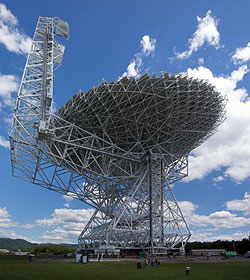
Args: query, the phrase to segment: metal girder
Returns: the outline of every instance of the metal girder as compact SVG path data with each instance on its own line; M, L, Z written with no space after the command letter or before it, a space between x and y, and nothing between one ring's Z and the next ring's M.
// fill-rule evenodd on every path
M167 177L168 173L164 160L160 158L153 159L157 155L153 155L147 158L147 163L132 186L129 193L121 197L119 201L116 201L115 206L112 213L107 213L102 210L97 209L79 237L79 243L82 249L90 249L97 248L104 245L108 246L112 245L118 248L143 248L153 254L163 254L179 245L183 249L191 234L179 207L171 187L168 183ZM184 168L187 172L187 163L186 159L182 159L182 163L174 172L179 175L181 169L184 177Z
M72 197L80 200L96 209L92 217L78 238L80 248L91 248L102 245L113 245L117 248L142 248L154 254L163 253L179 246L183 250L190 236L190 232L171 188L171 184L187 176L187 157L191 150L199 145L215 132L216 128L225 118L225 99L206 81L191 79L183 75L170 75L163 72L160 77L144 75L137 79L125 77L117 82L108 83L105 81L85 93L80 92L74 96L56 113L52 111L54 70L61 65L65 47L55 40L56 34L69 39L68 24L57 18L39 17L18 93L12 128L10 134L11 161L13 175L37 185Z

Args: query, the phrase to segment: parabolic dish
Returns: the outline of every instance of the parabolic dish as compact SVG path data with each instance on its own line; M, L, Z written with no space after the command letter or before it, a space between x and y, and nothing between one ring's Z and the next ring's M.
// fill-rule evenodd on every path
M80 92L73 96L57 113L59 117L111 143L123 150L126 155L143 157L148 151L166 159L168 164L188 155L191 151L202 143L212 134L225 118L225 109L226 99L206 80L193 79L183 75L171 75L164 73L158 77L154 75L150 76L146 74L138 79L126 77L116 82L104 82L86 92ZM105 166L110 178L123 176L123 170L131 170L131 164L123 164L121 173L120 167L112 167L112 172L108 166L113 159L108 156L102 155L89 164L86 172L92 171L102 176L101 171ZM72 165L77 166L77 173L85 172L83 164L87 155L82 149L75 147L73 152L67 155L62 165L70 169ZM57 144L52 143L58 152L63 153L65 146L62 142ZM63 130L57 129L56 133L62 140L65 134L65 142L69 136ZM80 139L75 129L71 134L71 139ZM55 122L54 127L61 126ZM132 168L138 169L135 163Z
M193 79L180 75L170 75L165 73L160 77L145 75L138 79L130 78L124 78L117 82L103 83L96 87L91 88L88 92L81 92L73 96L57 113L61 118L74 123L78 126L104 139L111 139L113 143L123 149L132 153L144 153L150 149L155 152L169 153L179 157L187 154L205 140L217 127L222 122L224 115L225 100L221 94L210 84L206 81Z

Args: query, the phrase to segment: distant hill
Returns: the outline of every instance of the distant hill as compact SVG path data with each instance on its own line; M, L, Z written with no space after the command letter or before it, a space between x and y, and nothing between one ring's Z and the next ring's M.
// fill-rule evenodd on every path
M16 249L24 250L28 250L37 245L36 243L32 243L27 241L23 239L16 239L4 238L0 238L0 249L7 249L18 250Z
M0 249L21 250L28 250L38 245L57 245L71 247L75 247L75 248L79 245L75 244L61 244L45 243L41 244L33 243L27 241L23 239L16 239L4 238L0 238Z

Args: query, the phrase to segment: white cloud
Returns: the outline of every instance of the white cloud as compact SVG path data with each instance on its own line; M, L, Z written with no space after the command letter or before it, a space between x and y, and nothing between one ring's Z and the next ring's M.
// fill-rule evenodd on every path
M138 77L140 75L142 62L141 54L139 53L135 55L135 57L130 63L127 68L127 71L123 73L121 77L118 78L118 80L122 79L123 77L127 77L129 78L134 77Z
M17 91L18 89L19 82L18 78L13 75L1 75L0 73L0 100L2 104L2 105L7 106L7 105L9 106L13 105L13 100L11 94Z
M0 109L4 106L11 106L14 104L14 100L12 97L12 93L16 92L18 89L18 85L19 83L18 78L13 75L1 75L0 73ZM0 146L7 148L9 148L9 141L4 138L4 137L0 135ZM6 117L4 120L9 121Z
M9 148L9 141L5 140L4 137L0 136L0 146L4 147L5 148Z
M135 60L132 60L129 65L128 64L126 76L130 77L134 77L138 75L138 67Z
M27 236L21 235L12 230L1 229L0 227L0 237L3 238L21 239L23 239L30 242L35 243L37 243L37 241L36 241L31 238Z
M141 67L143 63L142 59L144 55L145 56L153 55L155 50L156 43L156 39L150 39L150 36L148 35L144 35L142 38L141 43L142 51L138 53L135 54L133 59L130 62L127 68L127 71L123 73L121 77L118 78L118 81L124 77L129 77L127 78L134 77L139 77L141 73Z
M189 42L189 46L187 50L181 53L176 53L176 57L179 59L185 59L189 58L192 54L194 52L195 52L203 45L207 42L209 45L214 46L217 50L220 46L219 42L220 40L220 36L219 32L217 28L218 24L218 22L216 18L212 16L211 11L209 10L204 18L197 17L198 25L193 37L188 40Z
M226 229L227 228L250 227L250 218L242 217L232 213L228 211L217 211L212 213L208 215L200 215L196 213L198 206L189 201L181 201L180 200L179 205L188 224L193 226L200 227L212 227L212 228L217 230L222 228Z
M18 222L14 222L11 220L11 216L8 211L6 207L0 207L0 228L14 228L12 227L19 228L24 228L29 229L34 227L34 225L30 224L22 224Z
M55 209L53 213L51 218L47 219L41 219L36 221L37 224L42 227L48 227L51 228L41 235L40 239L44 242L54 242L58 243L65 242L71 242L76 243L77 239L84 227L91 217L94 212L94 209L67 209L64 208L60 209Z
M142 48L142 52L145 56L149 56L149 55L154 53L156 45L156 39L150 39L150 36L149 35L145 35L142 37L141 44Z
M190 201L179 201L178 203L185 217L193 214L198 207L198 206L194 204Z
M18 21L16 17L7 8L4 4L0 3L0 43L1 43L6 47L8 51L14 52L18 54L25 54L29 52L31 46L31 42L32 42L31 38L29 37L20 30L18 26Z
M0 207L0 228L5 228L10 227L11 221L10 216L6 208L7 207Z
M219 176L213 179L215 182L220 182L224 180L224 177L223 176Z
M246 47L242 48L237 48L233 56L232 57L232 61L233 59L234 63L242 63L246 62L250 60L250 42L249 42Z
M233 233L227 234L217 234L213 232L210 232L206 230L205 232L197 231L193 231L191 237L190 241L192 242L193 241L210 242L218 240L229 240L227 241L236 240L241 240L244 238L248 238L249 234L250 236L250 231L247 232L237 231Z
M244 199L240 200L233 200L226 202L226 208L229 210L242 212L246 215L250 215L250 193L246 192L244 195Z
M228 97L228 102L226 107L227 113L227 120L219 127L217 132L203 144L193 151L193 152L189 158L189 175L184 181L189 181L195 179L201 179L209 173L215 170L219 170L223 167L225 167L224 177L228 176L237 182L241 182L250 176L250 120L250 100L246 89L237 87L238 82L242 81L244 77L248 72L248 67L245 65L240 67L227 76L215 76L210 69L201 66L195 69L188 69L187 72L188 76L201 79L206 79L217 88L217 90Z
M65 200L64 206L68 208L70 207L70 204L73 199L73 197L67 195L63 195L63 199Z
M2 3L0 3L0 19L5 22L11 23L15 25L19 22L18 21L16 17L12 14L10 10L8 10L6 6Z
M94 209L67 209L63 208L61 209L55 209L53 213L51 218L40 219L36 221L37 225L44 228L49 228L40 236L39 240L42 242L67 243L76 243L79 235L90 218L94 212ZM194 204L190 201L180 201L179 205L189 225L199 227L199 232L201 232L203 227L208 233L212 229L218 230L222 228L227 229L249 226L250 224L250 219L238 216L227 211L222 211L214 212L209 215L200 215L196 213L198 206ZM194 232L192 240L200 240L201 237ZM214 241L217 238L211 235L211 238L215 238ZM210 229L206 230L208 226ZM242 234L242 235L244 239L243 232ZM198 239L193 239L197 237Z

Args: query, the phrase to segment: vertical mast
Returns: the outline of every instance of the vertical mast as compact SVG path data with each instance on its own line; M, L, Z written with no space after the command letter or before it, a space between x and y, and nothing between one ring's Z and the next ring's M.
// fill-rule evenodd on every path
M20 86L17 97L16 106L14 110L14 116L13 125L10 134L11 160L13 175L33 181L36 176L36 171L39 164L43 143L46 136L53 105L53 82L54 70L60 66L62 62L65 47L55 40L55 35L63 36L68 39L69 33L69 28L67 23L57 18L43 17L39 17L36 27L31 47L24 70Z

